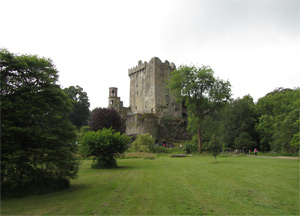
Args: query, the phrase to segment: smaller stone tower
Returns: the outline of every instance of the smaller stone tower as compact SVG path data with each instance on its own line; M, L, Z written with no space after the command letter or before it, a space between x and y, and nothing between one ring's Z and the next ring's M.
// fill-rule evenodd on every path
M120 100L120 97L118 97L118 88L114 87L110 87L109 90L108 104L108 108L110 108L114 109L120 114L122 118L126 118L127 116L127 114L128 108L123 107L123 101Z
M109 98L108 107L111 108L112 108L119 112L121 107L123 107L123 103L120 99L120 97L118 97L118 88L114 87L110 87L109 90L109 95L108 100Z

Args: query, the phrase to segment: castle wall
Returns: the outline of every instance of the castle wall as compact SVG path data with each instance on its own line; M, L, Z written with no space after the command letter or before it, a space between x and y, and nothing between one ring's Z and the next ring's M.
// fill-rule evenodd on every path
M181 104L177 104L175 101L174 97L171 95L167 89L167 81L169 80L171 72L177 68L175 66L172 62L171 64L167 61L166 60L163 64L160 59L156 58L155 61L155 95L156 109L159 116L164 117L177 117L177 118L182 116L182 108Z
M127 119L126 122L126 135L133 135L149 133L154 137L152 138L158 138L158 118L156 115L149 113L145 114L141 114L137 113L126 117L128 118Z

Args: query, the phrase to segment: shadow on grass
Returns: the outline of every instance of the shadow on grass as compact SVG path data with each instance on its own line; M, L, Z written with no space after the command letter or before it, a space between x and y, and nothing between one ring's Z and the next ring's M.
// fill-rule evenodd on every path
M139 169L142 167L132 166L119 166L113 169L110 170L123 170L121 171L125 170L123 171L130 170Z
M89 185L85 184L76 184L72 183L74 184L71 183L71 186L67 189L63 191L66 192L77 192L75 191L86 189L90 187Z

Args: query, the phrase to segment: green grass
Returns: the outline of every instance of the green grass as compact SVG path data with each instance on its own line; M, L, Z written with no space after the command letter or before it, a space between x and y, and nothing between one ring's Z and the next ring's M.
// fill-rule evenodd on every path
M8 215L101 215L169 215L188 214L193 215L197 214L242 215L248 214L257 215L299 215L299 161L269 158L245 157L218 157L216 164L213 157L203 156L176 158L160 155L154 160L146 160L142 158L118 159L119 169L112 169L96 170L90 168L92 161L87 159L81 166L78 179L71 182L72 186L68 189L60 192L24 198L2 200L1 207L1 215Z

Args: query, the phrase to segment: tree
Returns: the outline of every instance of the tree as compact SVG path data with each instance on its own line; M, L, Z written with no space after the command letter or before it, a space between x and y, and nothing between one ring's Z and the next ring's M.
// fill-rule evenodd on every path
M109 108L95 108L92 112L91 120L89 124L90 128L90 130L95 131L102 130L100 129L107 128L111 128L122 133L126 132L125 131L125 123L122 119L118 112L116 110Z
M214 77L214 72L210 67L206 66L199 67L195 66L190 66L182 65L178 69L171 72L171 77L168 84L168 87L178 102L185 100L188 112L188 116L189 124L188 126L191 131L197 132L198 138L198 152L202 154L202 124L204 119L215 111L222 107L229 99L231 95L230 83L227 80L226 82L218 78Z
M253 139L248 132L244 131L240 133L234 140L234 145L235 149L244 149L242 150L249 149L254 149L256 145L255 141Z
M15 55L4 49L0 49L0 56L1 84L1 177L2 195L9 194L21 195L27 191L41 189L35 193L41 193L48 191L47 186L52 187L55 191L62 181L67 182L69 178L75 178L78 170L78 161L76 155L77 147L75 143L76 136L75 129L68 118L72 107L71 102L57 83L58 77L58 72L51 60L32 55ZM27 189L31 187L32 190Z
M211 153L215 158L215 162L216 161L216 157L220 152L222 148L222 142L221 144L220 138L215 135L214 134L211 138L211 139L209 143L208 148Z
M294 153L298 150L299 150L300 144L300 132L296 133L298 134L294 134L292 139L290 143L291 147L292 146Z
M102 130L85 132L82 139L81 144L81 151L85 157L94 156L94 162L91 168L112 168L117 167L115 157L118 157L126 151L128 143L131 139L124 134L120 134L120 132L116 132L112 129L103 128Z
M273 132L273 117L269 115L261 115L263 116L259 117L258 122L256 126L256 130L259 135L260 149L263 151L269 151L273 142Z
M255 129L255 126L257 122L257 116L255 112L255 105L253 99L250 95L247 95L242 98L238 98L228 103L223 111L223 115L221 125L222 123L222 129L223 139L226 147L231 148L243 149L244 147L248 149L254 149L256 146L256 141L258 140L258 136ZM247 140L247 145L242 142Z
M69 87L64 89L64 90L69 96L73 103L73 109L70 115L70 119L71 121L78 129L83 126L88 124L88 121L90 116L90 112L89 108L90 106L89 99L86 92L82 91L84 89L77 85L75 88L75 86L71 86Z

